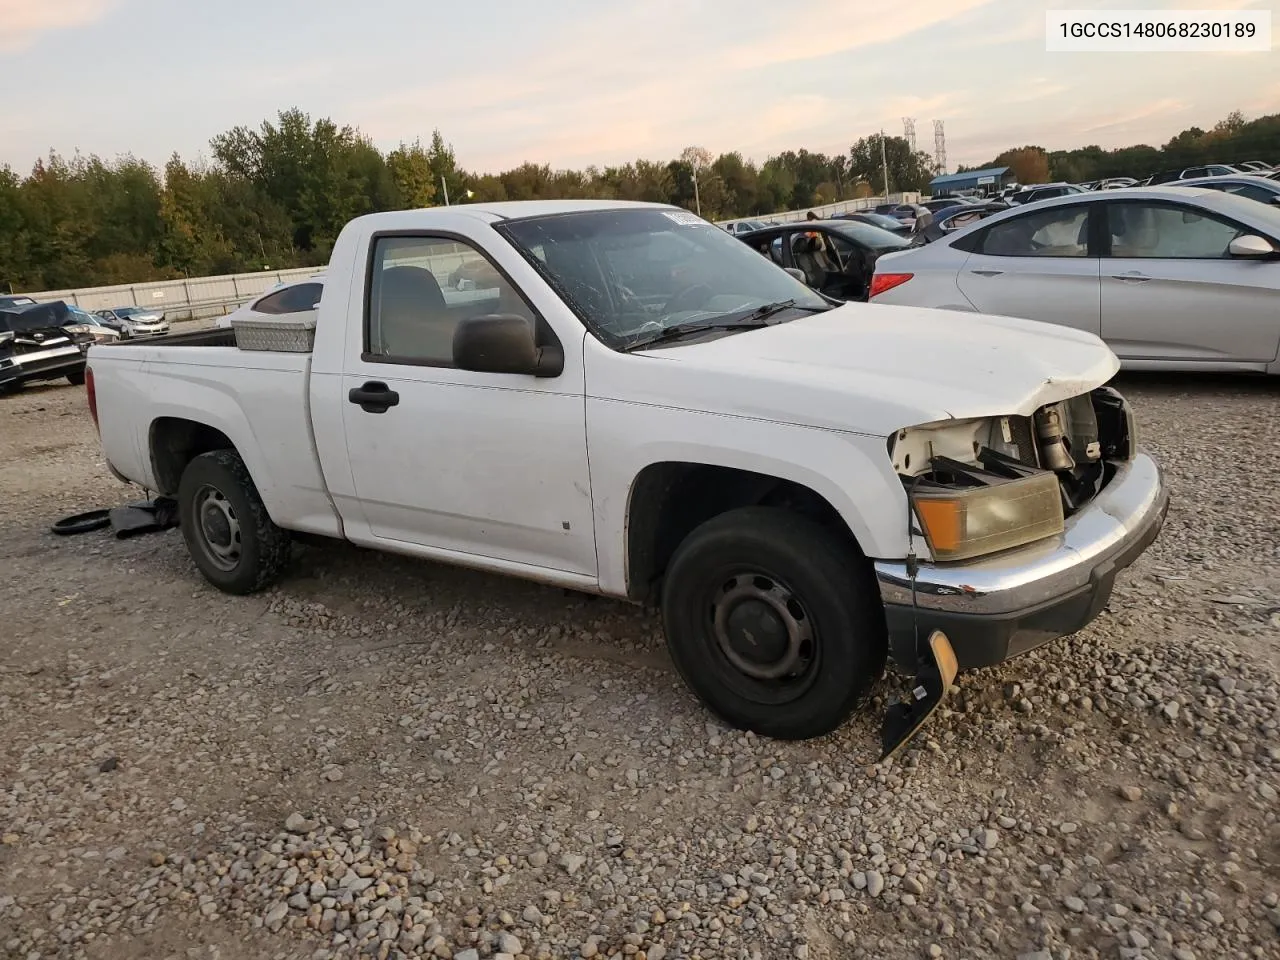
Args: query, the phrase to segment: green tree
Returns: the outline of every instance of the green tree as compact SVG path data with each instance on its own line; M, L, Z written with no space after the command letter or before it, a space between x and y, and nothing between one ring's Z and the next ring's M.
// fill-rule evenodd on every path
M933 176L931 157L922 151L912 151L906 138L889 136L883 137L883 155L881 147L882 136L877 134L859 139L850 149L848 163L849 176L866 181L873 186L877 195L884 193L885 165L888 169L889 192L920 191L925 189Z
M0 166L0 290L28 291L139 281L178 275L194 276L325 263L339 231L351 218L370 212L440 203L446 186L453 202L462 202L468 189L476 201L577 197L680 203L716 220L808 207L852 197L874 196L883 190L880 135L861 138L844 154L832 156L802 149L783 151L756 164L734 152L711 158L701 149L670 160L640 159L620 166L566 170L531 161L504 171L481 173L461 169L451 146L437 128L427 145L403 142L385 154L357 130L292 108L255 127L238 126L213 138L210 164L189 164L174 155L161 171L130 155L109 161L93 156L44 156L24 176ZM1089 180L1121 175L1135 176L1206 163L1280 158L1280 113L1249 120L1236 111L1208 129L1188 127L1157 148L1144 143L1105 151L1096 144L1046 153L1038 147L1011 147L983 166L1012 165L1021 179ZM897 136L883 141L892 191L922 190L932 176L930 159Z
M441 185L443 192L443 199L460 200L465 189L464 174L458 169L453 147L445 141L440 131L436 128L433 132L427 155L432 174L433 185Z
M418 139L411 145L402 144L387 155L387 166L397 191L395 206L399 208L416 209L432 205L437 193L430 157Z
M1037 146L1026 146L1006 151L997 156L992 166L999 167L1010 167L1019 184L1033 184L1049 182L1049 159L1045 150Z

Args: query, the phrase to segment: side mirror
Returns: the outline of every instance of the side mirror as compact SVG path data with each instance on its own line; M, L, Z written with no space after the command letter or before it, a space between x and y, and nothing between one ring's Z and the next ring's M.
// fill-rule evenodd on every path
M563 351L557 346L537 347L533 322L523 316L512 314L495 314L465 319L458 325L453 338L453 359L457 368L477 372L526 375L547 378L559 377L564 365Z
M1246 235L1233 239L1227 248L1231 257L1241 258L1260 259L1276 256L1278 252L1271 242L1260 236L1254 235Z
M785 272L797 280L808 285L808 281L806 276L802 270L792 267L784 267Z

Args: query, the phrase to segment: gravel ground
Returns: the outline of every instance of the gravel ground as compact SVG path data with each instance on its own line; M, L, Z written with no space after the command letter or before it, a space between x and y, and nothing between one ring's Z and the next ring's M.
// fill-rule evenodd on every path
M176 531L118 541L106 533L56 539L46 529L59 516L130 498L103 467L81 389L55 385L0 400L0 548L6 583L0 608L0 958L185 956L202 960L349 956L729 958L1280 958L1280 732L1280 428L1280 384L1240 379L1124 378L1145 438L1170 470L1175 502L1163 537L1121 580L1107 613L1082 633L1003 667L962 676L959 694L899 762L875 768L876 709L824 740L786 745L719 728L683 688L668 662L655 616L619 603L335 545L299 548L297 568L279 589L245 600L219 594L197 577Z

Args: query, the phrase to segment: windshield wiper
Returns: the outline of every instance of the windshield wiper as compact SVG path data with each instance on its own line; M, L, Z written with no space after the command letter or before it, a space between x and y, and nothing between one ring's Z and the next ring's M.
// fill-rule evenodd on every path
M756 329L773 325L767 319L790 308L809 311L830 309L825 305L818 307L797 307L794 298L766 304L736 313L720 315L713 318L674 325L660 332L625 345L622 349L626 352L652 345L677 340L690 335L715 330L737 330Z
M743 319L729 320L718 319L680 324L667 328L660 332L632 342L622 347L623 352L628 352L645 347L677 340L692 335L709 331L757 329L772 325L762 319L747 320Z

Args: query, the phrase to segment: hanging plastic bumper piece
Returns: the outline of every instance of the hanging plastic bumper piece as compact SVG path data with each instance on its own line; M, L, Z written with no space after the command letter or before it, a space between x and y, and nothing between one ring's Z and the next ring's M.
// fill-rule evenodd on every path
M917 652L919 667L908 701L890 703L882 726L880 763L889 760L913 739L942 704L958 673L957 658L946 635L940 630L933 630Z

